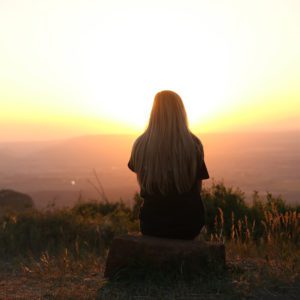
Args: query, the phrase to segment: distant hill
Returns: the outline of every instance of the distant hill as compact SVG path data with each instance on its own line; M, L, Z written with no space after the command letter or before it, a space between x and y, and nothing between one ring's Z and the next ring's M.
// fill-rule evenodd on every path
M3 215L8 212L22 212L27 211L33 208L34 206L33 202L30 196L23 193L20 193L16 191L10 190L0 190L0 216Z

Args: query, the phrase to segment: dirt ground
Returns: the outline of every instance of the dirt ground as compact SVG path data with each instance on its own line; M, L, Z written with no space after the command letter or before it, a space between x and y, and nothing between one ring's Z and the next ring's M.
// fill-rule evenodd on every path
M81 264L69 264L65 269L56 261L50 262L47 265L39 263L19 263L15 264L5 263L0 263L0 300L10 300L63 299L95 299L97 291L104 282L103 277L102 263L92 265L89 261L87 265Z
M128 299L150 300L159 299L187 300L210 299L266 299L287 300L299 299L300 289L300 283L298 279L291 284L278 279L283 275L273 277L269 277L266 267L266 264L255 260L250 260L246 261L237 261L229 263L229 267L225 277L220 277L213 280L200 280L191 286L181 282L173 282L170 286L166 285L154 285L148 281L139 286L138 282L132 282L128 281L124 283L106 281L103 277L103 270L100 264L94 266L88 265L84 265L80 268L72 268L70 265L69 269L64 271L58 268L54 264L47 269L43 269L36 267L28 267L24 265L18 268L8 265L0 268L0 300L28 300L72 299L100 299L110 300L115 299L119 300Z
M97 291L101 285L102 278L102 274L92 273L81 277L77 276L67 275L61 278L54 276L45 276L39 277L38 274L26 274L18 273L14 274L10 273L2 273L0 276L0 299L11 300L32 299L30 300L41 299L95 299Z

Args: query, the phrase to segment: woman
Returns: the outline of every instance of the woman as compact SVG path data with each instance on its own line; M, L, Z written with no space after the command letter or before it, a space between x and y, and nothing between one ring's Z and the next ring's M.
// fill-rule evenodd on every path
M137 174L137 179L141 189L140 194L144 201L140 211L140 226L142 234L160 237L183 239L194 239L199 233L204 224L204 218L205 214L204 207L200 194L203 180L209 178L204 159L203 147L199 139L189 130L186 112L181 97L174 92L166 90L156 94L153 105L148 126L144 133L134 142L128 167Z

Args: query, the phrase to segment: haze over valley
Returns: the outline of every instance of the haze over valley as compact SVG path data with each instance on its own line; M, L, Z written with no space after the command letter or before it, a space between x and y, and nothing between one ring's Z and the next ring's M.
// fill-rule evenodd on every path
M127 168L127 164L133 142L137 136L129 135L89 135L56 141L0 143L0 189L14 189L31 195L37 207L42 208L52 203L58 206L70 206L81 197L86 200L91 199L101 199L100 195L92 185L98 185L92 170L96 171L109 200L113 201L121 199L131 202L135 192L139 190L136 179L136 175ZM223 180L226 186L239 187L249 200L254 190L258 191L262 194L269 192L275 195L281 195L290 203L300 203L300 131L275 133L266 132L254 133L216 133L198 135L204 145L205 153L205 159L211 178L204 183L208 186L214 181Z

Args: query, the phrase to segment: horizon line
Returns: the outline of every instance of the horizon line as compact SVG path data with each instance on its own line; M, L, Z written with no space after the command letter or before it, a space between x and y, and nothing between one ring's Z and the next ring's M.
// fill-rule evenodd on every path
M13 140L8 140L0 141L0 145L2 144L6 144L29 143L37 143L58 142L86 137L109 136L138 136L143 133L141 132L137 133L109 133L89 134L89 133L63 137L58 138L54 138L38 139L35 140L31 139L17 140L19 139ZM265 129L257 130L244 130L222 131L217 131L202 132L191 131L196 135L203 135L208 136L206 135L229 134L268 134L291 133L300 133L300 129L281 129L269 130Z

